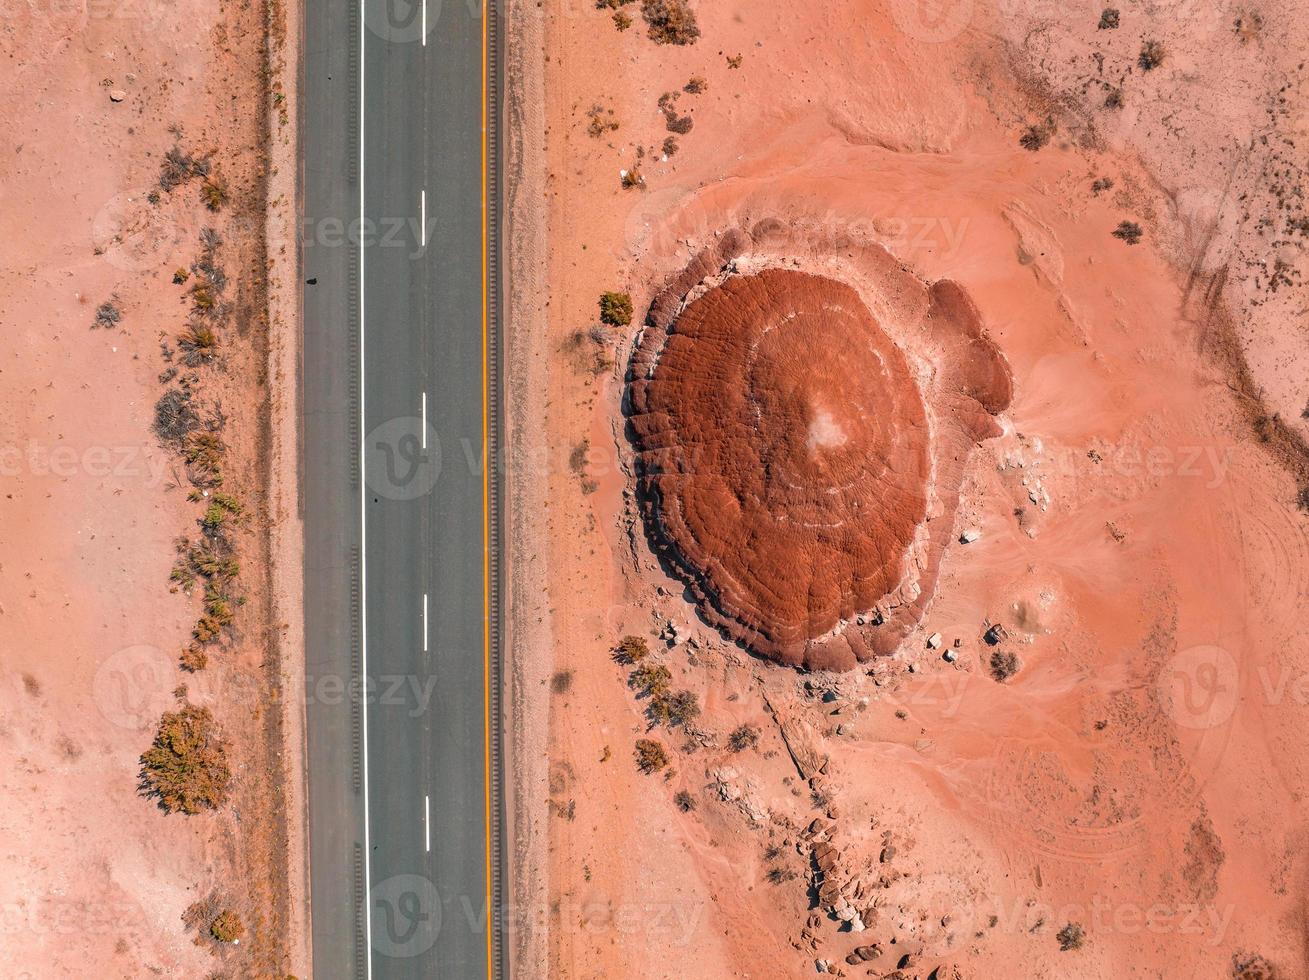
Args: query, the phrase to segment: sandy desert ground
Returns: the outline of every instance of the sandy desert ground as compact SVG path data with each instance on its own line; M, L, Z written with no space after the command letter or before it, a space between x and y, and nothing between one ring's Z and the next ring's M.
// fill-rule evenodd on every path
M1309 330L1306 326L1304 152L1309 106L1300 58L1308 22L1299 6L1170 3L1078 4L851 0L819 4L697 3L697 43L660 46L647 37L640 6L549 0L517 7L513 374L515 720L549 732L544 742L516 734L521 954L538 975L573 978L844 976L1027 977L1307 977L1304 729L1309 721L1309 453ZM942 541L938 570L906 544L921 583L935 586L889 649L805 673L752 654L706 620L677 565L656 558L629 413L641 405L642 340L720 282L782 267L850 285L909 359L913 382L927 391L946 369L920 348L928 319L903 296L938 279L959 283L1012 374L1012 399L996 414L997 432L954 451L949 413L928 399L929 474L920 540ZM860 356L828 338L789 362L859 402ZM668 688L693 694L701 712L680 726L655 723L636 668L662 665ZM633 297L631 326L600 325L596 300L611 289ZM648 775L633 760L637 739L661 741L671 761ZM710 493L701 529L752 506ZM616 662L617 644L631 634L653 651L638 664ZM739 639L745 602L714 621ZM708 367L702 392L741 372ZM863 609L836 634L873 628ZM825 433L803 416L787 432ZM729 553L713 574L737 575ZM791 578L808 581L803 552Z
M264 248L268 127L285 127L266 84L279 78L284 9L276 4L10 3L0 29L5 146L0 169L0 333L2 337L0 463L0 791L3 795L0 974L12 978L285 976L301 967L303 934L289 911L299 861L282 791L297 792L283 761L278 612L269 588L270 506L266 263L286 253ZM244 604L209 652L208 668L186 673L178 665L200 611L200 596L169 583L180 535L197 541L201 503L190 501L187 464L153 432L157 398L186 383L201 403L226 417L224 489L245 503L236 542ZM193 816L167 814L137 791L139 757L149 747L161 714L183 700L211 708L228 747L233 787L225 807ZM246 930L239 946L207 937L208 919L184 924L183 913L198 900L239 913ZM210 183L226 195L205 205L206 182L192 174L170 191L160 186L165 154L174 147L210 165ZM205 228L218 232L210 255L226 277L211 315L202 317L195 289ZM218 356L189 367L178 339L189 320L209 322L219 335Z

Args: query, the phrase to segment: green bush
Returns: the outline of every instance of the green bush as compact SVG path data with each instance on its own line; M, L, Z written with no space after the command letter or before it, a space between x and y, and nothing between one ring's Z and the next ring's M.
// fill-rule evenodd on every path
M604 292L600 298L599 303L601 321L607 324L615 326L626 326L631 323L634 311L632 300L629 294L617 292Z

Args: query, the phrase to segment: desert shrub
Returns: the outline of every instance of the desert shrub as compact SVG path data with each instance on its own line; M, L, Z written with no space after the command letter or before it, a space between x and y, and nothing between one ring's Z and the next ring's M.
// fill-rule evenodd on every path
M97 308L92 328L109 329L114 327L120 322L122 314L115 301L111 299L100 304Z
M551 679L551 689L554 694L563 694L568 692L571 688L573 676L571 671L559 671L554 673Z
M156 402L153 428L158 438L165 443L181 445L191 432L199 427L200 420L191 403L191 395L175 387L164 393Z
M1098 30L1110 30L1119 28L1120 12L1114 8L1105 8L1102 12L1098 24Z
M695 15L684 0L642 0L642 14L648 26L648 36L657 43L663 44L686 45L695 43L700 34Z
M42 694L42 686L39 680L30 673L22 673L22 679L23 685L26 692L29 696L38 697Z
M665 769L669 763L669 757L665 748L660 741L649 739L638 739L635 744L635 757L638 768L644 773L649 774Z
M754 747L758 741L760 733L756 727L746 724L742 724L728 735L728 744L731 751L738 753Z
M161 165L159 185L162 190L171 192L174 188L188 181L194 176L207 176L209 169L208 161L197 157L175 145L166 152Z
M589 439L585 438L573 447L569 456L569 467L572 472L579 475L585 471L587 458L590 449L589 444Z
M1116 110L1121 108L1123 104L1123 97L1122 90L1118 88L1112 88L1107 94L1104 103L1105 108L1111 110Z
M743 54L737 54L736 56L727 56L727 62L729 69L740 69L743 63Z
M1031 152L1035 152L1041 149L1049 143L1053 132L1053 126L1048 123L1030 125L1020 137L1020 145L1025 149Z
M657 723L672 727L683 726L695 720L700 714L700 708L697 696L692 691L683 690L676 692L662 693L652 697L649 712L651 719Z
M1260 955L1243 952L1233 953L1231 971L1232 980L1277 980L1278 975L1276 969L1267 959Z
M620 183L623 189L631 189L641 187L644 183L644 179L639 169L635 166L630 169L623 172L620 179Z
M210 327L202 325L192 324L178 337L178 343L181 350L183 363L191 368L212 360L218 353L219 343L216 332Z
M666 119L666 128L671 132L680 135L684 135L688 133L692 130L694 123L693 117L687 115L672 115Z
M635 1L633 0L596 0L596 9L607 9L616 10Z
M633 20L630 14L625 11L614 11L612 18L615 26L618 31L622 32L630 29L633 24Z
M228 943L236 942L245 934L245 927L238 914L229 909L223 911L214 919L209 928L210 935L219 942Z
M162 717L152 745L141 757L140 790L144 796L155 798L165 812L193 814L209 809L215 809L225 801L231 781L231 773L226 760L226 746L217 735L212 714L207 708L186 704L175 712L166 712Z
M173 283L177 285L185 284L190 279L190 271L183 267L179 267L175 271L172 278Z
M690 94L701 94L707 90L707 80L701 76L692 76L684 86L683 90Z
M797 875L794 871L777 866L769 870L766 877L769 882L774 885L779 885L795 879Z
M599 299L600 318L603 323L615 326L625 326L630 325L634 312L633 302L629 294L620 292L604 292Z
M1111 233L1114 237L1120 239L1130 245L1136 245L1141 239L1144 232L1138 223L1124 220Z
M687 790L680 790L674 796L674 803L681 812L692 812L696 807L696 802L693 796Z
M179 660L182 670L194 673L206 668L208 660L208 656L205 650L196 643L191 643L183 650Z
M206 208L212 212L219 212L228 199L227 185L221 177L216 176L204 182L201 192L201 196Z
M641 696L655 698L662 697L668 694L671 681L671 674L666 666L650 663L640 663L631 673L629 677L629 686Z
M668 157L672 157L677 153L679 146L677 139L673 136L667 136L663 142L662 147L663 154Z
M1150 71L1160 66L1165 58L1165 52L1162 44L1154 40L1147 40L1143 45L1138 57L1138 65L1144 71Z
M990 656L990 671L993 678L998 682L1003 683L1016 674L1020 666L1020 661L1016 654L1010 651L996 650Z
M645 659L649 654L649 647L645 638L633 635L628 635L623 637L616 648L614 656L618 662L626 664L636 664Z
M1058 932L1056 937L1059 943L1061 951L1071 951L1080 949L1085 943L1085 931L1079 923L1069 922Z
M1095 179L1092 183L1091 187L1093 194L1097 195L1112 188L1115 184L1111 178L1106 177Z
M219 433L207 431L193 431L188 434L184 442L183 453L185 460L191 468L193 481L209 485L222 484L222 463L227 449Z

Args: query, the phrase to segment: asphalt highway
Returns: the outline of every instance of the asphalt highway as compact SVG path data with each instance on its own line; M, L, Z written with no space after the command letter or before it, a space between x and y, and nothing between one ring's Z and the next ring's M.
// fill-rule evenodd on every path
M302 113L304 486L307 698L312 941L316 978L472 978L504 976L494 907L500 886L498 725L489 724L498 704L497 475L492 464L497 435L495 166L496 30L494 11L467 0L319 0L305 7Z

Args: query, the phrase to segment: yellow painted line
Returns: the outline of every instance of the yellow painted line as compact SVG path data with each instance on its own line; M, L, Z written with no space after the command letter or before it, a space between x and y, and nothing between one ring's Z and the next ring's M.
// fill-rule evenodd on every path
M487 980L495 980L493 935L496 927L496 911L493 906L492 832L494 828L491 801L490 632L491 628L490 560L490 500L489 477L491 466L489 434L488 291L489 286L488 191L488 140L489 4L497 0L482 0L482 243L482 345L483 431L484 649L484 742L485 788L484 809L486 832L485 860L486 864L486 908Z

